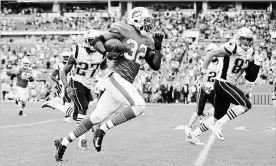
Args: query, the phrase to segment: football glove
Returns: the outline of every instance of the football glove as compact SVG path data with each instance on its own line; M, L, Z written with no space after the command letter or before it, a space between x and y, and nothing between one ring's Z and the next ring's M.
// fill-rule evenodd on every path
M264 60L266 59L264 55L262 54L255 54L254 57L254 64L259 65L257 66L261 66Z
M71 98L73 98L75 95L76 88L72 88L71 86L66 86L68 87L65 87L66 94Z
M164 35L162 32L155 32L153 36L153 37L155 44L155 49L157 50L161 50L162 43Z

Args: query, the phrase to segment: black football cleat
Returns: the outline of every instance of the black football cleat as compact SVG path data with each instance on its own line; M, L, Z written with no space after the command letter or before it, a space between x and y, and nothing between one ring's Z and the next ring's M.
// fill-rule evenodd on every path
M102 151L101 150L101 146L103 138L105 134L105 133L102 129L98 128L97 128L94 133L93 143L95 148L97 151L98 152Z
M51 105L49 102L46 102L42 104L41 107L44 108L52 108L54 110L56 109L52 106Z
M61 144L62 140L62 138L58 140L53 141L56 142L54 144L56 147L56 153L55 157L57 162L62 161L63 156L65 151L67 147Z

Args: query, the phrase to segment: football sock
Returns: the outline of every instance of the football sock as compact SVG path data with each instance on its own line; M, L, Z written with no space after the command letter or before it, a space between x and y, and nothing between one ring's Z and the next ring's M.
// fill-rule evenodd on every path
M201 135L200 134L209 130L209 126L214 124L215 122L213 117L209 117L211 118L206 119L204 122L199 125L199 127L197 127L197 129L191 133L197 136Z
M117 112L114 117L113 117L105 123L104 123L100 126L100 130L101 129L106 132L107 131L115 126L119 125L120 124L124 123L136 117L136 116L132 108L133 107L127 106L129 107L126 107Z
M199 117L197 113L195 111L192 115L190 120L189 123L188 127L191 128L192 128L192 127L198 118Z
M74 109L75 108L73 108L68 105L64 105L57 103L55 105L54 103L54 108L64 113L65 115L65 116L69 117L73 117Z
M217 121L222 124L222 125L229 121L234 119L245 112L246 110L246 108L242 106L236 105L238 106L235 106L229 110L227 112L220 120Z
M203 116L215 115L214 114L214 108L213 107L203 112Z
M69 133L69 135L67 137L63 138L62 142L62 146L63 145L67 146L77 138L84 134L90 130L92 128L93 124L90 119L90 117L85 117L87 118L83 119L74 131Z

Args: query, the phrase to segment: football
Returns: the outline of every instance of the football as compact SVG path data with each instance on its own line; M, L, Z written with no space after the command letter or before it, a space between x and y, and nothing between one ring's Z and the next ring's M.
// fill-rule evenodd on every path
M117 50L115 50L115 52L119 52L125 49L125 47L121 42L120 40L116 39L111 39L107 41L106 41L104 45L106 50L109 52L112 52L115 47L117 46Z

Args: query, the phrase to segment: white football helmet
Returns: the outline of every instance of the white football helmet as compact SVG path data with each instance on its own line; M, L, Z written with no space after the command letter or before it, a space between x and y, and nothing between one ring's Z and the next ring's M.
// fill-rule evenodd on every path
M239 46L246 51L247 50L251 47L252 47L254 38L253 37L253 33L250 29L246 27L241 27L243 28L239 29L236 35L236 41Z
M62 52L61 55L60 55L62 60L61 60L63 64L66 64L68 62L70 55L70 53L68 52Z
M84 35L84 46L91 49L91 50L95 50L93 46L90 45L91 41L95 39L96 37L100 35L100 32L95 30L88 30Z
M31 62L30 61L27 57L24 57L21 62L24 69L25 68L26 69L30 67Z
M206 54L208 52L216 49L219 48L216 44L212 43L210 44L206 47ZM213 57L212 61L213 63L218 62L218 58L217 57Z
M148 35L148 31L149 32L153 29L154 25L154 18L148 9L143 7L136 7L132 9L128 15L128 23L134 26L140 31L141 35L146 36Z

